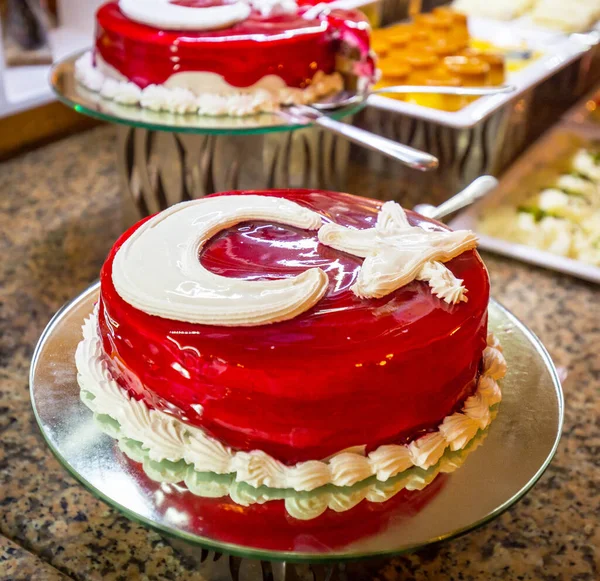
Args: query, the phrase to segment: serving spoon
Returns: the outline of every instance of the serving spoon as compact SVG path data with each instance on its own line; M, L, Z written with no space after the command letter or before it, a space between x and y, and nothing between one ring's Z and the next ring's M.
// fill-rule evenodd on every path
M476 179L460 192L438 206L434 206L429 204L419 204L414 207L414 211L421 214L426 217L438 220L463 208L470 205L483 197L498 186L498 180L492 176L485 175Z
M331 111L357 104L364 102L370 95L385 94L403 94L408 93L431 94L439 94L463 96L485 96L510 93L515 91L516 87L512 85L502 85L491 87L463 87L424 85L397 85L361 91L356 91L342 90L310 105L311 107L320 111Z
M350 141L366 148L380 153L402 163L411 168L420 171L428 171L438 168L439 160L433 155L370 132L364 129L336 120L321 112L314 107L302 105L294 105L281 110L277 114L289 123L296 124L315 124Z
M335 120L324 113L361 103L371 94L384 93L402 93L406 92L439 93L459 95L490 95L515 91L513 86L505 85L494 87L461 87L400 85L396 86L359 92L341 91L323 100L309 105L293 105L280 110L277 114L291 123L308 124L312 123L368 149L378 152L418 171L429 171L435 169L439 166L439 160L433 155L351 125Z

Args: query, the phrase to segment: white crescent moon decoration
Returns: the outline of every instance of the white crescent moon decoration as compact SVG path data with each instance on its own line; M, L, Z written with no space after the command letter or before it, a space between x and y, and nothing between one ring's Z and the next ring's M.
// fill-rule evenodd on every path
M365 259L361 268L356 282L352 289L357 296L364 298L380 298L416 279L428 282L434 294L448 303L467 302L466 290L462 284L443 263L477 246L477 238L472 231L432 231L410 225L402 207L395 202L386 202L382 207L374 228L359 230L343 227L333 223L325 224L319 231L318 235L320 243Z
M122 12L130 19L152 27L167 30L213 30L227 27L247 19L251 12L249 2L241 1L220 6L211 6L203 8L177 5L172 3L168 0L119 0L119 6Z
M257 220L284 224L308 230L317 230L323 223L320 215L298 204L281 198L257 195L232 195L211 197L175 205L145 222L124 242L115 255L112 271L112 280L118 294L128 303L146 313L169 319L199 324L226 326L255 326L291 319L311 308L323 297L328 285L328 277L322 269L312 268L295 277L262 281L250 281L217 275L203 267L199 258L204 244L219 232L244 221Z
M311 268L297 276L275 280L253 281L221 276L207 270L200 262L201 249L216 234L241 222L257 220L288 225L307 230L318 230L318 239L322 244L365 259L352 290L360 298L380 298L417 279L428 282L434 294L446 302L453 304L467 300L465 287L443 263L476 246L478 238L470 231L436 231L410 225L401 206L393 201L383 204L374 228L356 230L331 223L323 224L319 214L294 202L282 198L258 195L231 195L211 197L175 205L145 222L117 250L113 263L112 278L116 291L128 303L146 313L168 319L200 324L226 326L255 326L292 319L314 306L326 293L329 278L321 268Z
M252 9L260 12L262 16L267 16L277 13L294 13L298 10L295 0L241 0L227 4L206 7L178 5L169 0L119 0L119 6L122 12L130 19L155 28L166 30L190 30L197 31L222 29L245 20L250 16Z

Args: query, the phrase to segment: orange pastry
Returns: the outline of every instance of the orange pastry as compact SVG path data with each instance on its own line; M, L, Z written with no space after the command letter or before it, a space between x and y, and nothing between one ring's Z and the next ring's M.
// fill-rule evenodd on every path
M432 12L432 14L439 18L451 19L452 22L450 35L450 39L462 48L466 47L469 41L468 20L465 14L457 12L446 6L436 7Z
M432 27L435 20L436 20L436 16L431 13L421 13L414 16L414 22L417 27L430 28Z
M464 97L454 95L419 93L409 93L406 97L406 101L423 106L448 111L456 111L463 107L467 102ZM444 68L440 66L428 71L413 72L409 78L410 85L441 86L450 86L457 87L461 85L461 81L459 77L451 74Z
M414 31L414 25L411 23L401 23L382 29L387 33L392 34L399 33L403 33L408 34L410 37Z
M450 56L444 58L444 65L449 72L459 77L463 86L481 86L489 84L490 67L488 63L476 57L458 56Z
M491 85L501 85L505 80L505 60L502 54L492 52L482 51L470 48L462 50L460 54L467 57L474 57L487 63L490 68L489 81Z
M417 50L410 48L404 52L402 56L405 60L413 69L421 71L431 70L437 65L439 64L439 58L432 52L425 50Z
M386 39L382 38L373 38L371 41L371 49L377 54L379 58L385 57L388 53L390 49L390 43Z
M409 44L413 38L411 32L407 31L400 30L388 35L386 39L389 45L395 49L405 49Z
M435 8L431 13L415 15L413 22L399 24L374 32L372 46L380 58L379 67L382 76L377 88L401 84L419 85L472 86L499 85L505 81L505 61L503 55L479 46L470 49L469 44L474 41L469 37L467 16L446 6ZM391 98L404 99L410 102L429 107L451 111L456 111L478 97L414 93L407 95L386 95Z
M432 28L420 26L415 26L412 32L413 41L430 42L433 36Z
M427 46L427 50L434 53L438 58L443 58L449 56L456 55L459 51L459 47L453 42L443 37L436 40L434 40Z
M430 21L429 26L435 39L442 39L446 41L452 41L453 19L447 16L438 15L434 15L434 18Z
M389 58L379 61L378 66L382 75L382 80L389 81L393 81L393 84L400 84L406 82L411 72L411 68L409 64L402 59L394 59Z
M381 72L382 78L377 84L375 88L383 88L387 86L391 86L407 84L411 72L411 68L403 59L384 59L377 64ZM391 93L386 95L387 97L399 100L405 100L406 94L395 94Z

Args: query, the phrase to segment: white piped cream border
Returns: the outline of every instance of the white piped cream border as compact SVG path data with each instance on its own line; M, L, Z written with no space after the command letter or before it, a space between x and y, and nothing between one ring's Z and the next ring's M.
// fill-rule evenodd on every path
M272 113L278 111L282 105L309 104L328 94L342 90L344 81L339 73L326 74L321 71L317 71L310 86L304 89L289 87L271 89L250 87L246 90L240 90L233 87L227 93L209 92L197 94L186 88L170 88L163 85L151 85L144 89L120 76L119 78L109 76L93 65L91 51L87 51L75 63L75 79L85 88L119 104L140 107L157 112L168 112L178 114L193 114L207 116L226 116L239 117L263 113Z
M461 467L470 453L477 449L486 438L488 431L484 430L477 433L467 447L457 452L452 452L448 448L437 464L429 470L407 469L396 477L384 482L370 480L353 487L323 487L312 492L294 493L284 490L263 488L257 489L243 483L236 483L232 475L206 478L207 474L199 474L193 467L182 462L168 465L149 461L147 453L124 438L118 443L121 450L132 460L142 464L144 471L149 478L164 485L178 487L183 482L188 491L197 496L205 498L220 498L228 496L237 504L245 507L277 500L284 500L286 511L294 518L300 520L310 520L318 517L328 509L337 512L346 512L364 500L375 503L385 502L402 490L414 491L424 489L441 473L449 474ZM97 417L100 428L108 432L110 428Z
M490 334L483 355L483 370L475 393L466 400L462 410L445 418L437 431L428 434L406 445L389 445L381 446L366 456L354 451L341 451L324 461L316 460L302 462L289 467L261 450L246 452L233 450L207 435L203 430L188 425L163 412L149 409L144 402L133 399L116 382L109 371L97 328L97 311L93 312L83 324L83 339L76 349L76 362L82 401L95 413L106 415L120 424L118 438L126 438L140 442L151 460L159 462L165 460L176 462L183 460L199 472L209 472L219 474L235 474L235 481L245 483L257 488L261 486L278 489L292 489L299 492L314 490L324 485L351 486L373 476L382 482L414 466L427 469L435 465L448 447L454 451L462 449L473 439L478 431L486 428L492 420L490 409L502 399L497 381L505 375L506 363L498 341Z

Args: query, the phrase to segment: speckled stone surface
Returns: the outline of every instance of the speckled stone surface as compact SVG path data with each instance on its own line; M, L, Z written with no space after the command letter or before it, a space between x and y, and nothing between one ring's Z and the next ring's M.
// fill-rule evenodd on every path
M43 579L46 581L64 581L70 578L57 570L41 558L29 552L16 543L0 535L0 581L24 581L30 579Z
M29 364L35 343L52 314L66 301L87 287L97 276L107 250L121 231L122 220L118 177L115 165L115 134L112 128L100 128L30 153L0 165L0 536L0 579L103 579L114 580L203 579L188 560L178 555L159 536L130 521L89 494L63 471L44 443L38 431L29 402L28 385ZM348 565L344 573L348 579L405 580L498 580L594 581L600 578L599 476L600 442L600 288L575 279L487 255L486 260L492 278L493 294L538 334L565 376L566 416L563 438L557 456L544 476L527 497L495 521L465 537L407 556Z

